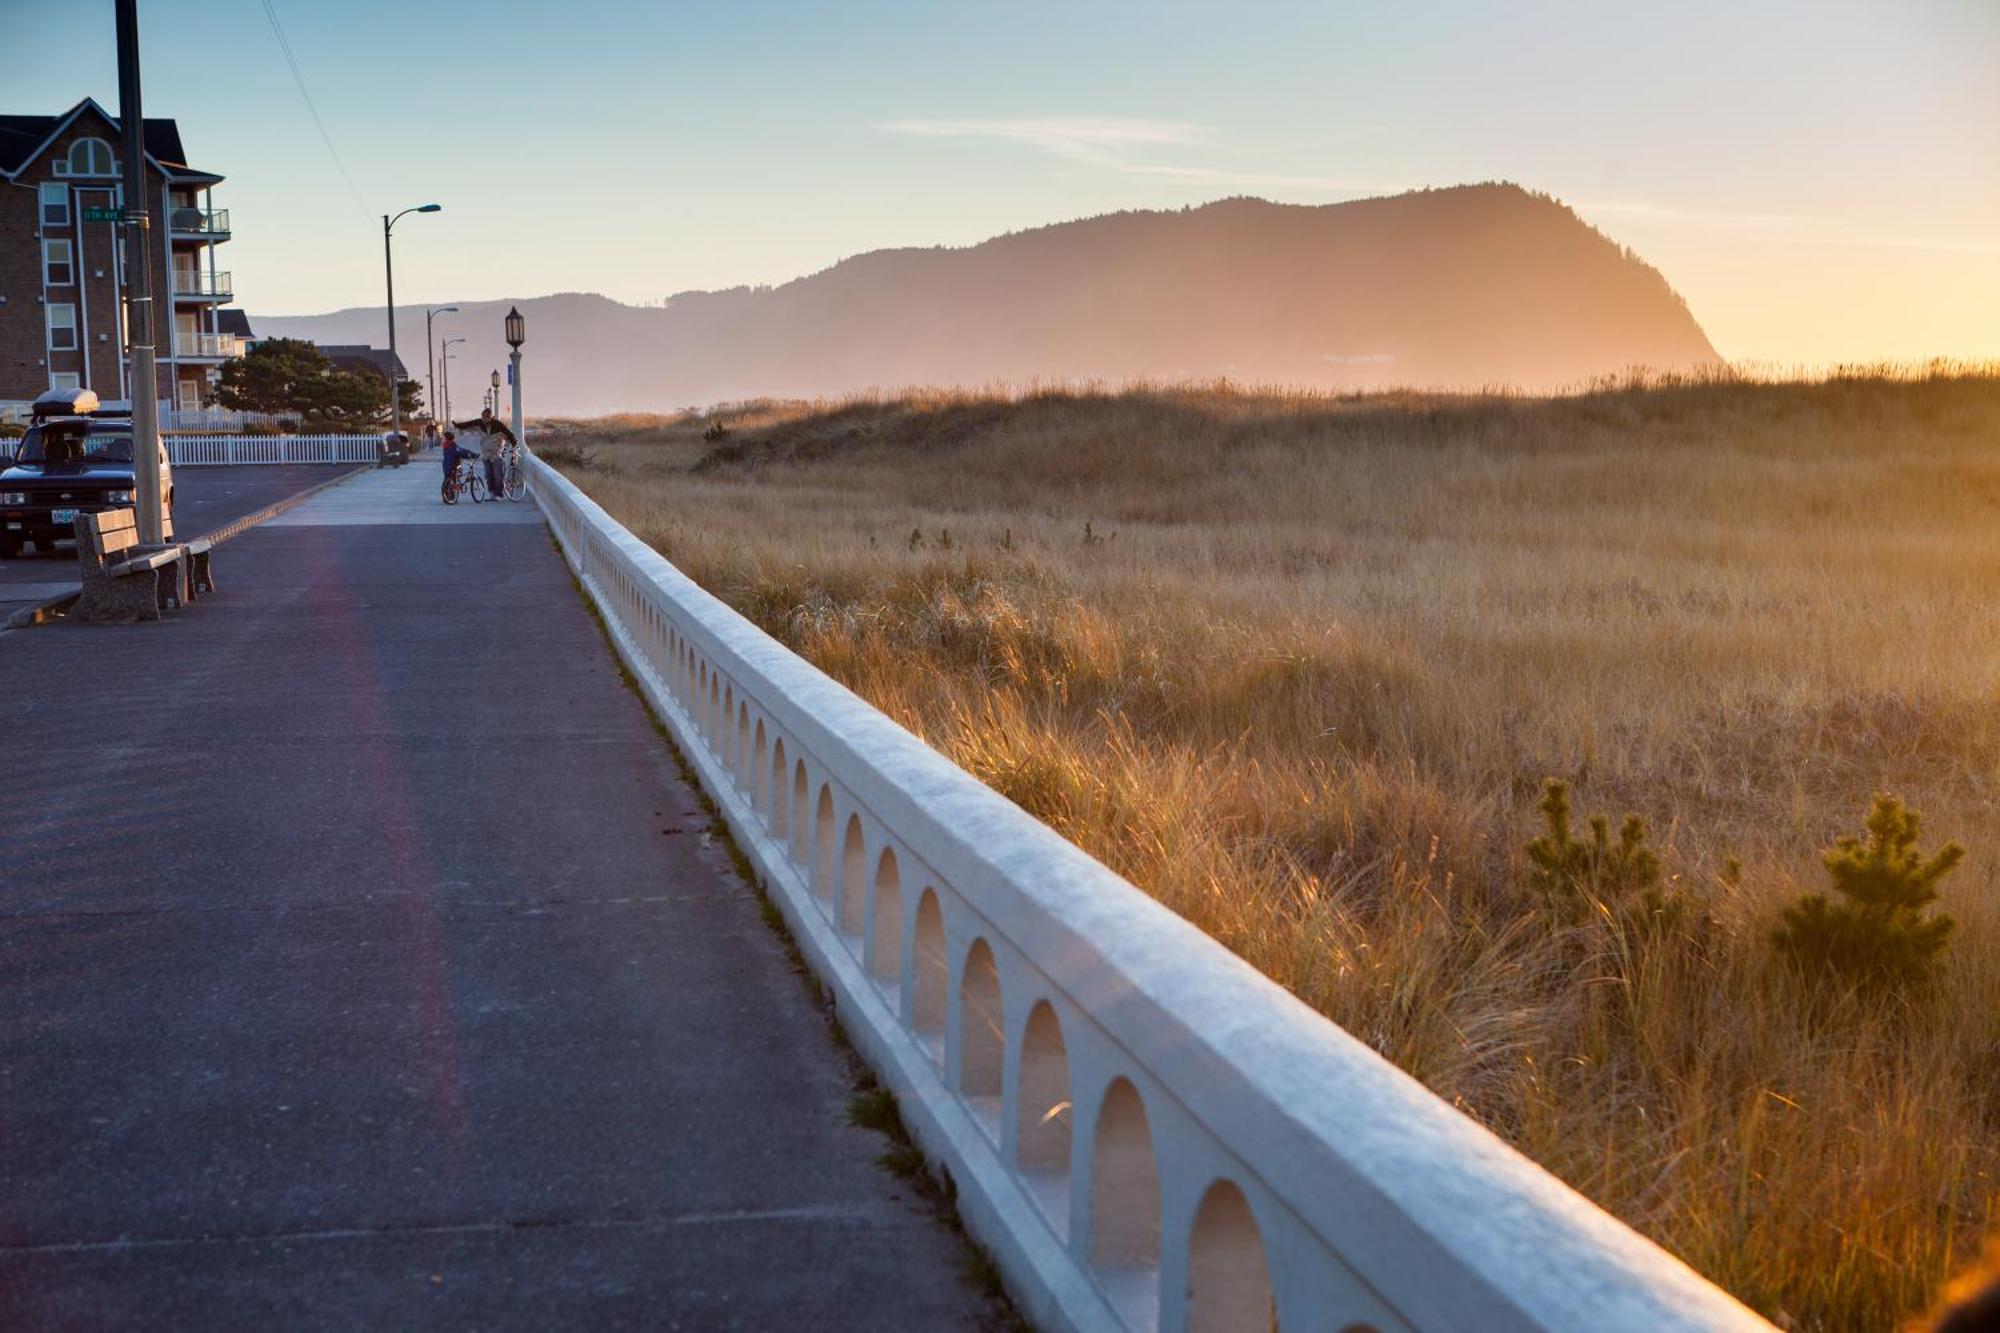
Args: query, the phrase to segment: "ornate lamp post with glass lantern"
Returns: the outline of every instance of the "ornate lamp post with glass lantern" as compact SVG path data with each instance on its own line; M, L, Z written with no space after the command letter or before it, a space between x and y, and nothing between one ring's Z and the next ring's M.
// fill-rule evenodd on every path
M516 440L525 445L524 427L522 414L521 347L525 341L525 322L517 307L512 307L504 320L505 341L510 345L511 424Z

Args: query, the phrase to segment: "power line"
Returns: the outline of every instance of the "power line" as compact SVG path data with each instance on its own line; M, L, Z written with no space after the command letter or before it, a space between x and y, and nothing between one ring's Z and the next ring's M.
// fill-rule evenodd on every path
M260 0L271 28L300 93L329 155L358 206L366 213L367 207L340 156L322 119L278 17L272 0Z

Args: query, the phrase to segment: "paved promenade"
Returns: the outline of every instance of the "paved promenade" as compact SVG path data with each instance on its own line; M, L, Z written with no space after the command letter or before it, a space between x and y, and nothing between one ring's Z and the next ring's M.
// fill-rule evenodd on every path
M176 531L183 540L206 535L237 519L353 469L345 466L311 465L240 465L232 466L185 466L174 470ZM74 544L66 541L48 555L29 549L13 559L0 559L0 626L4 626L11 612L77 591L80 579Z
M0 789L0 1327L918 1329L981 1327L986 1307L958 1276L958 1242L873 1161L884 1141L846 1124L848 1073L806 995L598 635L532 503L439 506L435 464L359 475L218 550L219 595L159 624L96 628L66 623L0 637L7 775Z

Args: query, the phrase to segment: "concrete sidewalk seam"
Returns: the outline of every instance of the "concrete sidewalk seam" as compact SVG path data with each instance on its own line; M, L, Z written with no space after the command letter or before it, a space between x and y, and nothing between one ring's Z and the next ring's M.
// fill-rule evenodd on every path
M738 901L755 896L751 890L699 894L598 898L501 900L469 899L441 899L427 895L409 894L363 898L351 901L263 906L254 904L196 905L110 909L64 909L0 912L0 923L42 920L144 918L198 914L255 914L278 915L351 911L375 907L423 903L447 913L461 909L518 914L517 908L539 912L545 908L619 906L653 906Z
M315 1242L388 1237L570 1231L665 1229L692 1226L721 1226L775 1222L845 1223L862 1230L891 1231L920 1229L917 1221L885 1226L864 1211L835 1204L793 1208L728 1210L642 1217L556 1220L530 1218L472 1222L345 1227L173 1237L122 1237L99 1240L58 1241L23 1245L0 1245L0 1262L15 1256L300 1242Z

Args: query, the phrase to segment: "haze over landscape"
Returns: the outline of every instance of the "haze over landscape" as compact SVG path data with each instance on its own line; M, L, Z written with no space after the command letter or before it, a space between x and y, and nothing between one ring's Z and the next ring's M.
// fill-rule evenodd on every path
M1712 345L1662 275L1554 201L1509 185L1480 185L1308 208L1240 198L1173 212L1123 213L1007 235L973 247L871 251L776 288L680 293L660 308L626 307L601 296L574 294L518 301L534 333L537 404L548 413L671 409L753 397L823 396L901 386L1228 379L1330 389L1401 386L1563 388L1634 367L1687 372L1720 364ZM258 334L346 344L380 338L381 311L364 307L313 317L252 316ZM473 395L486 365L505 358L496 334L505 302L460 302ZM422 310L399 311L400 345L422 347Z

